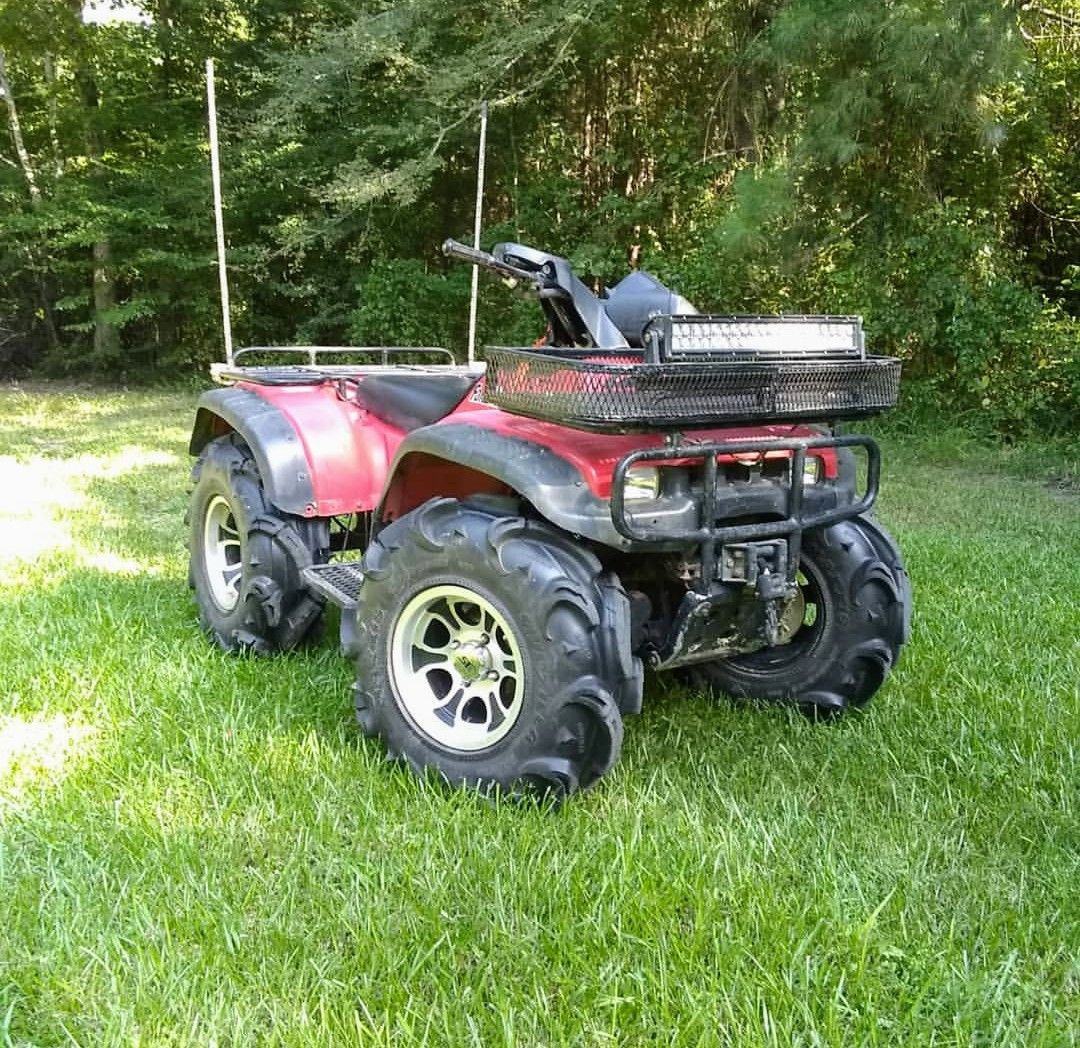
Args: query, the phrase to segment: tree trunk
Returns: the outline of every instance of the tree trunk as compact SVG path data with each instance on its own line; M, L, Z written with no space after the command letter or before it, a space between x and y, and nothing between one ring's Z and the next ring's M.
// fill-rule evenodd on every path
M44 68L46 84L48 95L48 111L49 133L53 164L53 174L56 179L62 178L64 168L57 127L58 125L56 87L56 67L54 55L47 52L44 56Z
M24 141L15 98L7 74L5 52L0 48L0 92L7 106L9 129L20 167L26 182L32 210L38 211L41 207L42 198L33 163ZM45 256L37 245L27 245L25 249L38 291L41 313L49 348L54 351L59 345L59 338L55 323L52 296L50 292Z
M0 93L4 98L8 113L9 128L18 160L26 182L32 206L37 210L41 203L41 194L32 162L24 142L15 99L7 76L5 52L0 48Z
M115 360L119 356L120 330L109 318L108 314L116 306L116 284L111 262L112 253L111 242L106 232L102 231L93 243L94 356L98 364ZM102 152L96 126L96 116L100 103L99 91L90 55L87 49L81 47L75 57L75 78L84 107L85 145L92 183L101 184L105 173L101 163ZM85 34L85 28L82 24L82 0L68 0L71 13Z
M114 360L119 356L119 329L107 319L106 313L113 309L116 303L115 284L110 263L111 259L111 247L108 239L103 238L93 244L94 275L93 279L95 324L94 335L94 358L100 362Z

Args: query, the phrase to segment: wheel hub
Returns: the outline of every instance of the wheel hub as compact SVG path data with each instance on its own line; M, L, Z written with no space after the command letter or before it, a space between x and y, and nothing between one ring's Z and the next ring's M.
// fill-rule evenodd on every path
M394 625L390 643L390 676L396 704L417 730L446 749L472 753L494 745L510 731L521 712L525 684L520 647L506 616L484 597L463 585L449 584L430 587L414 596L403 608Z
M451 658L451 663L465 682L472 683L487 675L493 665L493 659L486 643L470 642L462 645Z
M784 644L789 642L803 625L806 612L806 600L802 587L798 587L783 605L778 619L778 644Z

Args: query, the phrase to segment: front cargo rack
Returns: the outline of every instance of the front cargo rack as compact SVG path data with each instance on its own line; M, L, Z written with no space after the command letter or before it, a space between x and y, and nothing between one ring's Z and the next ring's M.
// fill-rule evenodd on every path
M718 424L835 420L868 417L893 407L898 397L901 364L897 358L862 356L846 359L804 357L780 360L719 359L650 363L641 352L490 347L486 350L487 372L484 400L512 413L587 430L622 432L662 429L674 430Z

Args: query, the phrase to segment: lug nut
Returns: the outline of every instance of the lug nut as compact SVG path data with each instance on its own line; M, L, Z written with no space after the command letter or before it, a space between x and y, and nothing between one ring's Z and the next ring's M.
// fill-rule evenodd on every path
M488 680L494 681L499 679L499 672L493 669L487 672L486 676Z

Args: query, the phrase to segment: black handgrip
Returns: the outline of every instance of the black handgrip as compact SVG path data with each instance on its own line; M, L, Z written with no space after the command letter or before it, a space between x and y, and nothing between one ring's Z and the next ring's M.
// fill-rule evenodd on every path
M504 261L487 252L473 248L449 238L442 243L442 251L446 256L462 260L485 268L512 278L542 287L546 285L546 279L541 273L524 269Z
M451 238L447 238L442 245L442 251L444 255L490 268L494 268L497 263L493 255L487 252L470 247Z

